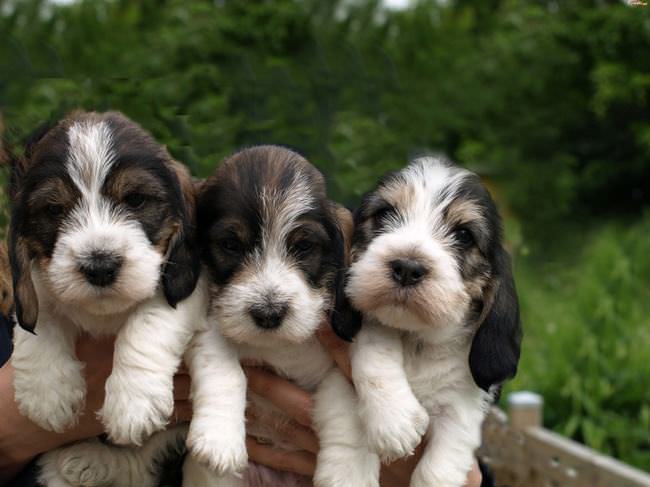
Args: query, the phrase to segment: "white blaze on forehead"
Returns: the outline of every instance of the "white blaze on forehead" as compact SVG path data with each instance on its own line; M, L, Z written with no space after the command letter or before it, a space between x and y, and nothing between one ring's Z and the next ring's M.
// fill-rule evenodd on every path
M107 123L103 121L84 121L75 123L68 129L69 149L69 156L67 162L69 172L73 181L83 193L97 194L100 190L105 179L114 161L112 133Z
M387 185L384 191L389 195L389 202L395 205L407 225L425 225L430 228L444 228L443 219L444 211L456 197L463 181L471 174L465 170L450 166L442 160L431 157L424 157L415 160L401 173L402 177Z
M314 208L314 199L310 191L310 185L307 177L300 172L296 172L293 180L286 190L282 191L264 188L261 198L263 209L263 243L268 253L269 247L274 247L282 254L289 233L295 228L298 217Z

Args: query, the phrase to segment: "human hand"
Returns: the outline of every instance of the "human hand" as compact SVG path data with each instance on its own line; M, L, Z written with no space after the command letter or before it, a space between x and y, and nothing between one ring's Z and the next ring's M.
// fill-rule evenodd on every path
M275 469L311 477L314 473L316 462L316 457L319 447L318 440L312 429L311 418L313 403L311 395L294 384L261 368L252 366L244 366L244 370L247 376L249 389L256 394L265 398L293 419L289 422L283 422L280 430L277 423L272 425L282 440L297 447L295 451L287 451L257 442L253 437L246 437L249 460ZM249 417L249 421L256 421L260 418Z
M14 475L36 455L71 442L85 439L99 435L104 431L95 413L103 405L104 395L104 384L112 369L113 338L93 339L87 336L81 336L77 342L76 351L79 360L85 364L84 371L87 388L85 408L76 425L63 433L59 434L42 429L20 414L14 401L13 378L13 369L10 361L0 369L0 415L3 419L0 428L0 482ZM189 399L190 379L185 371L181 371L174 377L174 387L175 407L174 422L190 421L191 416L191 404Z

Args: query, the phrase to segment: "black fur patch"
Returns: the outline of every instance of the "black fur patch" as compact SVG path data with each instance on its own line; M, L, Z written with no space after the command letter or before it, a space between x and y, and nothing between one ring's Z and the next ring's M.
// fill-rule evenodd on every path
M500 249L496 252L491 285L495 286L492 303L486 302L484 306L490 306L484 320L480 325L474 337L471 347L469 359L470 369L475 382L481 389L488 391L491 386L499 384L512 377L516 374L520 353L522 334L518 300L510 263L510 258L504 249Z

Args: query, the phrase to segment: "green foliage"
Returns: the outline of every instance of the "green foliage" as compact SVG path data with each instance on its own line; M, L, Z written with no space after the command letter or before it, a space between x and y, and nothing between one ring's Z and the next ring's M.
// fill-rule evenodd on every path
M45 0L0 0L0 106L9 145L15 146L38 125L76 108L121 110L144 125L198 176L208 175L224 156L245 145L274 142L296 148L328 174L332 196L351 205L385 172L401 167L411 155L423 151L441 152L491 178L501 190L514 217L508 219L507 234L517 253L518 282L527 332L520 375L512 387L525 387L545 393L549 426L650 470L648 336L649 218L627 229L622 224L579 225L575 222L615 218L635 221L650 201L650 9L630 8L620 1L421 0L409 11L385 11L380 1L254 0L86 0L58 7Z
M517 259L516 276L526 331L519 374L506 390L528 389L540 392L545 398L545 421L561 433L578 439L595 448L650 470L650 316L650 238L650 213L638 223L630 226L620 223L602 223L591 229L573 228L582 236L571 235L556 246L540 246Z
M452 2L445 6L425 0L409 11L383 12L379 2L224 1L216 6L208 1L87 1L60 8L43 1L3 1L0 21L0 71L9 74L0 80L0 105L13 130L8 137L14 143L42 120L54 118L73 108L120 109L144 124L199 175L206 175L222 157L242 145L271 141L298 148L332 176L334 194L351 203L386 169L400 167L409 155L422 150L441 151L504 182L510 204L525 220L525 232L572 214L604 209L619 210L647 202L650 194L650 63L649 9L632 9L619 2Z

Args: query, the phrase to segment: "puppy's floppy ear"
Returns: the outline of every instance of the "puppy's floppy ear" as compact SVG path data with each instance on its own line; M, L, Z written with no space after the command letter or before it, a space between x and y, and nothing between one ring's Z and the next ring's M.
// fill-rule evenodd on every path
M11 316L14 308L13 301L13 289L12 276L6 242L0 242L0 315L7 317L7 318Z
M334 203L334 210L338 223L338 227L341 234L342 252L342 265L337 272L334 285L335 287L335 301L331 319L332 328L339 337L347 341L351 341L361 328L362 320L362 316L357 310L353 308L345 293L345 288L347 281L347 269L349 265L349 260L351 243L354 226L352 216L348 210L342 206Z
M12 277L16 318L19 325L24 329L33 333L36 326L38 315L38 301L31 275L31 260L27 243L25 239L20 233L20 225L23 218L22 205L15 194L11 196L15 198L9 231L8 254ZM19 185L18 180L11 182Z
M18 157L12 148L5 148L4 153L0 158L10 166L10 175L8 193L11 201L15 201L20 189L22 180L28 168L35 149L37 145L50 130L54 125L49 122L43 123L28 135L24 142L24 146L23 155Z
M521 328L518 300L509 255L500 245L495 256L494 276L491 283L485 293L483 308L479 322L479 326L472 343L469 358L470 369L475 382L481 389L488 391L492 385L499 384L516 374L520 354Z
M362 324L362 316L360 312L353 307L345 294L345 287L347 283L347 277L345 268L338 271L335 282L335 306L332 314L331 323L334 332L342 339L348 341L352 341L361 328Z
M17 156L9 151L6 156L11 168L11 173L9 185L9 195L13 205L9 230L8 249L8 255L12 276L14 299L14 304L17 322L25 330L34 333L38 317L38 301L31 275L31 259L27 243L21 232L21 224L24 218L20 193L23 179L27 171L32 156L37 144L48 132L53 125L44 123L27 138L23 156Z
M192 180L186 167L175 161L170 161L169 166L177 179L180 187L181 211L182 220L170 242L168 252L167 260L164 265L162 275L163 291L168 302L173 308L192 293L196 285L200 272L200 263L198 250L195 240L195 189Z
M13 279L14 301L16 316L18 324L24 329L33 333L36 326L38 315L38 301L31 275L31 261L26 243L23 237L16 235L16 228L12 221L8 250Z

